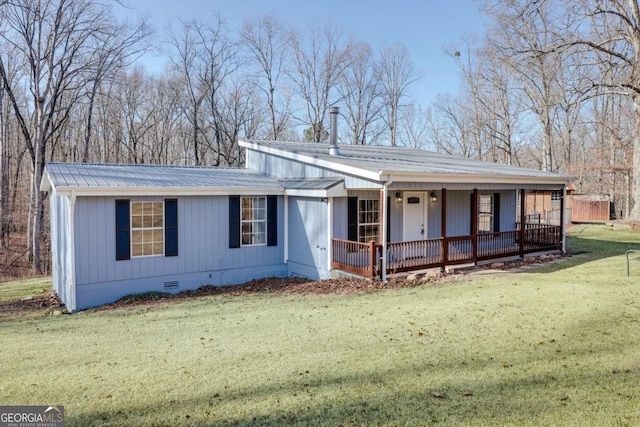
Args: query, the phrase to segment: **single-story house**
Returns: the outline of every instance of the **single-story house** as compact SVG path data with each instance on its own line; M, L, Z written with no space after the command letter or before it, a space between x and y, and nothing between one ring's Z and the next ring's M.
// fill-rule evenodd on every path
M534 252L564 250L564 225L530 224L525 220L524 195L529 190L565 191L571 176L489 163L426 151L392 147L242 140L238 144L246 150L246 167L238 169L174 166L47 163L41 190L50 193L53 287L70 311L106 304L129 294L152 291L178 292L206 285L229 285L269 276L300 276L322 280L342 271L385 280L390 273L482 261Z

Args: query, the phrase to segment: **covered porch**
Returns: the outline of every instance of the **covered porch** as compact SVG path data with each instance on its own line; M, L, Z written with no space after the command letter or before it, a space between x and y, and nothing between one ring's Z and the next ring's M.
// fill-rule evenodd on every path
M425 193L425 196L433 199L440 198L440 237L406 239L407 235L412 236L405 231L403 241L391 241L388 221L391 199L381 191L380 202L380 239L363 242L336 238L331 238L331 268L371 278L380 278L384 280L388 274L464 264L475 264L479 262L515 256L523 257L527 254L546 251L562 251L564 243L564 227L560 225L553 225L528 222L525 212L525 190L519 190L517 218L510 230L499 231L500 209L490 217L491 224L487 224L483 215L479 191L475 189L471 192L470 235L447 236L447 218L454 214L447 211L447 189L444 188L437 192ZM403 214L405 230L416 229L416 233L425 234L426 223L419 224L421 219L408 216L407 210ZM564 197L561 201L561 216L564 212ZM408 200L405 196L404 204L406 210ZM559 224L565 224L562 218Z

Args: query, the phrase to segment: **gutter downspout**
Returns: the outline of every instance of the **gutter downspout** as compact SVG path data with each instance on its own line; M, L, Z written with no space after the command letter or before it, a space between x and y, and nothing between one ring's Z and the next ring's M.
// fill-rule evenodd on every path
M385 183L383 187L383 211L381 217L383 218L382 231L382 265L381 280L386 283L387 279L387 227L389 220L387 217L388 189L388 187L393 181L392 177L390 177Z
M288 240L289 236L289 222L288 218L289 214L289 208L288 206L289 196L285 194L284 197L284 245L283 243L284 251L284 263L288 265L289 257L289 244Z

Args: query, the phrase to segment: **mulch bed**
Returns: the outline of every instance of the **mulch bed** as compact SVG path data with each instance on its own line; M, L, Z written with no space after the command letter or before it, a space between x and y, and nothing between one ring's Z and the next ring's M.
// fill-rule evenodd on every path
M214 295L239 296L251 294L326 294L343 295L375 292L386 289L410 287L441 281L443 278L454 279L473 272L489 269L511 270L525 266L554 260L561 257L552 255L542 257L489 264L461 269L452 274L440 274L424 276L415 275L393 278L385 282L354 278L342 278L314 281L299 277L279 278L273 277L253 280L244 284L224 286L205 285L195 290L185 291L174 294L154 292L139 298L130 298L126 297L116 302L92 309L90 311L102 311L120 307L139 306L155 304L159 302L169 302ZM0 319L8 318L17 313L34 312L44 312L48 314L62 314L65 310L64 306L53 291L45 295L21 300L0 303Z

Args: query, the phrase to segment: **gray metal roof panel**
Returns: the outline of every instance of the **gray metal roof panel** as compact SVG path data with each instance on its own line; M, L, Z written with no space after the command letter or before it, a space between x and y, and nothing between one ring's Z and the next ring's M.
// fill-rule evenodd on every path
M331 188L343 182L343 178L301 178L299 179L284 179L280 181L284 189L311 190L326 190Z
M248 142L261 146L291 153L315 158L376 173L381 171L385 173L451 174L464 175L497 175L519 177L569 179L573 178L567 175L494 163L429 151L399 147L355 145L339 145L339 155L329 155L329 144L250 140Z
M79 188L198 188L236 188L278 190L283 189L277 179L258 171L245 169L176 166L113 164L47 163L46 167L51 181L54 187Z

